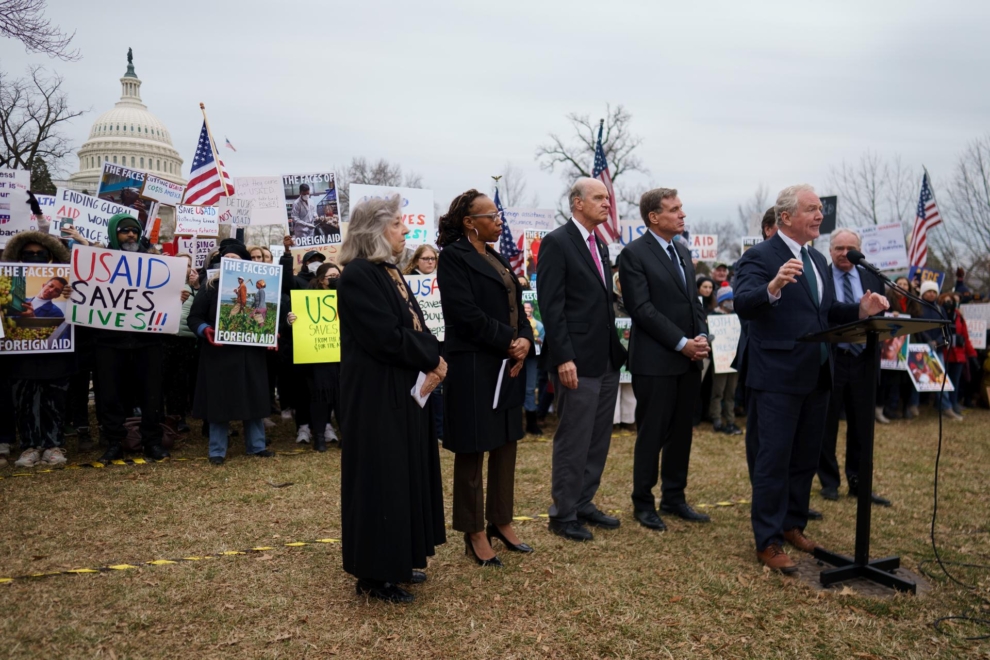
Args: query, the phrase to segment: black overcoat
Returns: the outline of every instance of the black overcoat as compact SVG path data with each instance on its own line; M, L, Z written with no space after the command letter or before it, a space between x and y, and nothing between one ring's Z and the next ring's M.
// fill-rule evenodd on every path
M410 394L419 373L432 371L440 362L438 343L421 318L422 331L416 331L407 305L386 269L395 267L359 259L347 264L338 282L338 308L341 328L340 421L344 440L341 450L342 554L344 570L357 577L399 583L410 581L413 568L421 568L446 539L438 445L429 407L421 409ZM409 298L415 302L412 291L406 286Z
M532 328L522 309L521 287L513 286L514 306L518 313L517 328L510 326L510 306L504 281L467 238L463 237L442 250L438 262L437 276L445 322L444 354L449 366L444 388L444 448L457 453L474 453L490 451L523 436L521 405L499 410L493 410L494 395L500 369L514 335L533 341ZM511 273L511 268L504 258L489 248L489 252ZM516 376L514 386L525 388L525 371Z
M199 338L200 354L193 404L193 416L214 423L260 419L268 416L270 412L266 348L234 345L213 346L204 338ZM202 323L215 327L219 280L206 285L193 302L187 321L189 327L195 334Z

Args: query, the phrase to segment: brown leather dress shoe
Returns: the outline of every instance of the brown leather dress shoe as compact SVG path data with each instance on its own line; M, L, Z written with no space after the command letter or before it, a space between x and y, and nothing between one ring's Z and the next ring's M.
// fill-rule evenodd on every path
M783 551L780 545L776 544L771 544L761 551L757 551L757 557L760 562L772 570L777 571L783 574L792 574L798 571L798 567L794 561Z
M786 541L794 547L806 553L813 554L814 550L821 546L808 538L804 535L801 529L795 528L783 532L783 536Z

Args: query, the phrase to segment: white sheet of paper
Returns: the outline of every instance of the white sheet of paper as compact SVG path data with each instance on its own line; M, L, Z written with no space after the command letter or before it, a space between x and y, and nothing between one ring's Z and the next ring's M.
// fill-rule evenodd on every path
M427 378L427 374L423 372L420 372L414 385L410 392L411 395L422 409L424 408L429 398L430 394L423 396L421 394L422 388Z

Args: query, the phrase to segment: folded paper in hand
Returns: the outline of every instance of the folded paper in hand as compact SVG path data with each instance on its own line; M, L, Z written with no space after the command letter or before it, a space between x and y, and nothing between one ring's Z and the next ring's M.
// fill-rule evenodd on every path
M420 394L427 377L427 373L420 372L415 384L410 393L421 408L424 408L429 398L430 394L424 396Z

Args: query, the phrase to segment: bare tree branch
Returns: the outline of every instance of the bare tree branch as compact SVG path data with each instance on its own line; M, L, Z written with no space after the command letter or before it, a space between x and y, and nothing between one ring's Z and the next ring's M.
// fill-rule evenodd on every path
M349 218L349 187L350 183L412 188L423 188L422 176L414 172L403 173L400 165L391 163L382 158L375 162L369 162L365 157L354 157L347 168L335 168L335 183L337 190L340 218Z
M507 161L503 169L499 183L500 199L504 207L528 207L535 208L539 206L539 199L536 193L531 196L527 196L527 185L521 169Z
M44 54L66 61L77 61L81 56L78 49L68 49L76 33L65 34L48 19L44 15L47 0L0 0L0 35L21 41L27 52Z
M768 187L765 183L761 182L752 196L737 207L740 229L743 235L759 235L762 219L770 205Z
M844 162L840 168L832 168L829 177L829 183L839 196L838 211L841 226L857 226L887 224L895 222L909 223L913 216L912 193L916 183L910 170L904 166L899 156L888 162L875 153L865 152L855 166Z

